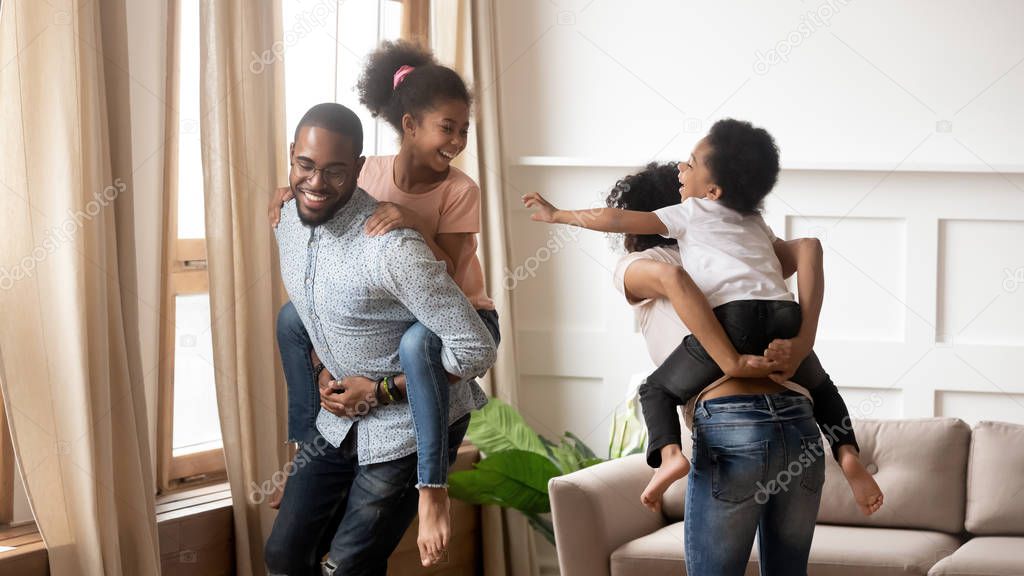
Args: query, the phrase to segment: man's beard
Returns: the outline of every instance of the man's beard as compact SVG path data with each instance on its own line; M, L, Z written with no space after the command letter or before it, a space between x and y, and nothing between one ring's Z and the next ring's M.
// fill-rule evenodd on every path
M302 205L302 201L298 196L305 193L296 190L296 211L301 223L308 227L313 227L321 225L332 219L347 203L351 199L352 191L350 191L346 194L342 193L340 198L329 208L323 211L321 216L311 217L305 214Z
M300 222L307 227L313 227L318 226L330 220L337 213L341 206L341 202L329 211L325 211L323 215L313 218L307 216L301 207L297 207L297 212Z

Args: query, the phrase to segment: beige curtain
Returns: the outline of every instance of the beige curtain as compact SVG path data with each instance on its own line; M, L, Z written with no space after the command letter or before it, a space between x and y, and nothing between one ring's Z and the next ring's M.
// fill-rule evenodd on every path
M515 362L516 348L511 293L505 288L504 275L510 258L509 231L506 217L499 115L499 70L497 62L495 27L496 0L431 0L431 41L433 50L439 61L456 69L473 89L475 99L473 128L465 151L454 163L479 183L482 193L482 228L480 256L485 271L487 286L499 313L502 338L496 363L483 384L488 393L514 405L518 403L518 375ZM493 507L484 507L484 555L485 573L489 576L533 576L539 572L532 531L522 514Z
M264 574L263 545L273 524L273 511L251 494L286 463L285 428L287 415L286 392L276 350L274 324L282 299L275 245L266 216L267 196L285 179L286 147L284 120L281 1L224 0L201 3L201 127L214 362L219 410L229 480L233 497L237 569L238 574Z
M403 6L400 36L404 39L416 41L423 46L430 46L431 0L400 0Z
M0 147L0 315L5 322L0 337L0 378L20 468L39 528L47 545L51 572L54 576L159 574L159 559L139 334L138 280L136 276L134 193L126 8L124 0L63 1L5 0L0 26L0 107L4 116Z

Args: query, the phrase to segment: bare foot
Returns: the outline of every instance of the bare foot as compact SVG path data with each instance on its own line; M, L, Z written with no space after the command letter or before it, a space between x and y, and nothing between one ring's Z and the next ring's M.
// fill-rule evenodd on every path
M690 462L681 451L679 445L673 445L662 448L662 464L648 484L641 496L641 501L644 506L655 512L659 512L661 508L662 498L665 492L673 482L686 476L690 469Z
M847 446L841 446L840 465L853 493L858 507L864 516L870 516L880 509L884 501L884 495L871 474L862 464L857 453L851 449L845 450Z
M443 559L447 551L451 534L450 501L446 488L436 488L424 487L419 490L419 525L417 542L420 553L422 565L426 567L434 565Z

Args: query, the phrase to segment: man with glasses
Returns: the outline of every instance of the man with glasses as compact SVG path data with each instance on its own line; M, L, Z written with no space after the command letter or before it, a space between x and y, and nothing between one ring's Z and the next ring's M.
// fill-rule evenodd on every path
M277 231L282 277L292 303L284 308L298 314L324 367L341 382L382 381L401 372L397 351L403 334L417 320L441 338L444 369L463 380L451 386L449 445L457 450L468 426L469 412L486 404L486 396L473 379L494 364L495 344L479 316L416 231L401 228L373 238L363 232L364 223L378 204L356 184L363 163L361 122L352 111L336 103L314 105L299 122L291 149L290 185L295 197L283 206ZM316 424L322 437L294 463L265 552L268 573L275 575L385 575L389 557L417 512L415 435L408 403L378 405L372 393L363 404L368 409L344 419L322 410ZM302 360L299 372L317 379L308 358Z

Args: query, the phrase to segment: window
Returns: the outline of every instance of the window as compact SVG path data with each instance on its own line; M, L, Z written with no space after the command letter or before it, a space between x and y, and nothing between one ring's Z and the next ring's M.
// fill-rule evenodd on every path
M403 7L401 2L393 0L347 0L342 2L286 0L283 7L286 125L292 132L306 110L320 102L338 102L352 109L361 119L364 130L364 155L383 155L397 153L398 141L394 130L380 120L376 120L358 101L356 84L364 66L366 56L385 40L394 40L400 38Z
M176 62L177 132L176 161L169 162L176 185L171 185L166 244L167 257L162 354L159 441L159 473L160 489L165 490L184 484L220 478L225 468L215 389L209 294L209 279L206 264L205 216L200 131L200 67L199 0L178 1Z
M177 184L171 186L166 244L166 278L159 407L158 476L161 491L223 477L225 466L217 406L213 361L208 274L206 266L205 216L201 151L199 90L200 70L199 0L180 0L174 28L177 45L175 69L177 116L167 123L177 129L176 157L167 163ZM316 103L336 100L359 114L364 126L364 154L389 154L397 151L397 138L392 129L375 119L359 103L355 87L366 57L383 40L400 37L403 4L393 0L285 0L283 7L283 41L254 60L253 66L265 66L284 58L287 126L292 130L305 111Z
M28 503L27 494L21 477L18 472L8 422L5 411L2 393L0 391L0 533L5 528L33 524L33 517Z

